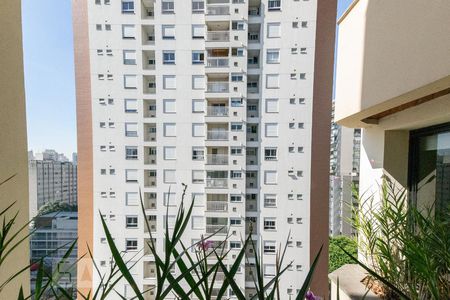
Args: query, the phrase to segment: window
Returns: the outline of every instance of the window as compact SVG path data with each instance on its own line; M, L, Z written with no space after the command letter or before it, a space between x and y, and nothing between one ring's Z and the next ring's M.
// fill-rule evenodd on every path
M126 192L125 196L126 200L126 205L129 206L137 206L139 203L139 196L137 192Z
M242 148L240 147L231 147L230 150L231 155L242 155Z
M205 34L205 26L203 25L199 25L195 24L193 25L192 26L192 38L197 39L203 39Z
M244 30L245 28L245 23L242 21L232 21L232 30Z
M192 136L195 137L203 137L205 134L204 123L193 123L192 126Z
M277 74L267 74L266 77L266 88L271 89L275 89L279 88L279 75Z
M269 11L274 10L280 10L281 8L281 0L268 0L268 9Z
M305 98L299 98L299 104L304 104L305 102Z
M123 64L128 65L136 65L136 51L134 50L123 50Z
M167 90L171 90L176 89L176 76L174 75L163 75L163 88Z
M230 178L234 179L238 179L242 178L242 171L231 170L230 173Z
M269 113L277 113L278 111L278 99L266 99L266 112Z
M164 206L175 206L176 204L174 200L175 198L176 200L176 193L170 192L165 192L163 196L163 202ZM169 169L168 171L170 171Z
M176 124L174 123L165 123L163 124L164 132L164 136L167 137L175 137L176 135Z
M298 21L294 21L293 23L292 21L292 27L294 28L298 28L299 26L299 22Z
M205 175L203 170L193 170L192 173L192 183L204 183L204 181Z
M241 123L231 123L231 131L242 131L243 127L243 124Z
M297 200L303 200L303 194L297 194Z
M138 248L138 244L137 239L126 239L126 243L125 248L126 251L136 251Z
M267 52L267 62L268 64L272 64L279 63L280 61L280 50L278 49L268 49Z
M200 230L205 228L205 220L203 216L192 216L192 229Z
M276 230L276 219L274 218L264 218L264 230Z
M106 169L101 169L100 171L101 175L106 175Z
M172 146L165 146L164 149L164 159L167 160L175 160L176 158L176 147Z
M199 51L195 50L193 51L192 52L192 64L204 64L204 53L203 51Z
M276 269L275 265L271 264L264 264L264 276L272 277L275 276L276 270Z
M242 222L240 218L230 218L230 226L237 226L241 225Z
M307 54L307 48L300 48L300 53L303 54Z
M276 252L276 241L264 241L264 254L275 254Z
M162 9L162 13L174 13L174 0L162 0L161 3Z
M137 132L137 128L138 124L136 123L125 123L125 136L130 137L136 137L138 136Z
M137 87L137 76L135 75L124 75L124 88L127 89L136 89Z
M240 195L230 195L230 202L233 203L240 203L242 200L242 196Z
M96 29L97 31L101 31L102 29L102 25L100 24L96 24Z
M106 128L106 122L100 122L99 126L101 127L99 128Z
M264 197L264 207L268 208L271 207L276 207L276 195L274 194L265 194Z
M266 123L265 126L265 133L266 137L277 137L278 135L278 124L276 123Z
M103 51L102 49L97 49L97 55L102 56L104 52Z
M289 124L289 129L295 129L295 123L291 122Z
M137 113L137 99L125 99L124 104L125 102L125 108L124 108L126 113Z
M192 102L192 111L197 113L202 112L204 112L204 100L202 99L193 99Z
M267 37L270 38L279 38L281 35L281 23L268 23L267 26Z
M104 74L98 74L98 80L104 80Z
M176 113L176 100L174 99L163 99L163 107L164 113Z
M122 0L122 13L134 13L134 1L132 0Z
M240 57L244 56L244 48L232 48L231 55L234 56Z
M267 147L264 151L265 156L265 160L276 160L277 158L277 149L276 147L272 147L272 148Z
M234 107L239 107L243 105L243 99L241 98L231 98L231 106Z
M300 73L300 79L302 80L306 79L306 73Z
M115 169L109 169L109 174L111 175L115 175Z
M192 0L192 12L195 13L203 12L204 10L204 0Z
M135 25L122 25L122 38L125 39L135 39L136 34L135 31Z
M307 28L307 24L308 26L307 21L302 21L301 24L302 28Z
M237 73L232 73L231 76L231 81L234 82L242 82L244 78L243 79L243 74Z
M134 169L127 169L126 171L125 169L126 181L126 182L131 183L138 183L137 176L138 171Z
M237 241L230 241L229 246L230 244L230 249L240 249L241 247L241 242Z
M291 54L298 54L298 48L294 47L292 48L291 49Z
M298 123L298 128L300 129L304 129L304 123L302 122L300 123Z
M138 228L138 216L126 216L126 228Z
M205 76L201 75L192 75L192 89L198 90L202 90L205 89L206 84L205 81Z
M128 160L134 160L138 159L138 150L136 146L127 146L125 147L126 157L124 157Z
M165 39L175 39L175 25L162 25L162 38Z
M204 159L204 148L202 147L193 147L192 150L192 160L203 161Z
M277 183L277 171L266 171L265 170L264 175L265 184L270 185L278 184Z
M176 183L176 170L167 170L167 169L163 171L163 177L164 183Z
M298 224L302 224L302 218L296 218L297 225Z
M175 64L175 51L163 51L163 64Z
M297 78L296 73L291 73L290 76L291 81L292 80L296 80Z

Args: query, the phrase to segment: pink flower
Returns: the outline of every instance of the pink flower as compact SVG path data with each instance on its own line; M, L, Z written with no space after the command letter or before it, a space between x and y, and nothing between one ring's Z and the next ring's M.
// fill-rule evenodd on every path
M203 240L197 243L197 248L198 246L199 250L206 250L204 251L208 250L213 244L213 241L209 240L205 241L206 240Z
M313 292L309 291L306 293L306 295L305 299L310 300L319 300L319 298L314 295Z

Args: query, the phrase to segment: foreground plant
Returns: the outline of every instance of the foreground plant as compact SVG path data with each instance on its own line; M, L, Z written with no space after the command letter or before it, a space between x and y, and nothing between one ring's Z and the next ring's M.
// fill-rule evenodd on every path
M376 201L373 196L359 202L359 206L354 212L354 225L359 233L359 251L366 259L366 263L361 262L353 255L344 250L347 254L370 274L371 280L382 287L386 298L423 299L450 299L450 215L435 217L433 207L428 207L420 211L408 203L406 191L395 186L393 182L385 178L381 188L380 200Z

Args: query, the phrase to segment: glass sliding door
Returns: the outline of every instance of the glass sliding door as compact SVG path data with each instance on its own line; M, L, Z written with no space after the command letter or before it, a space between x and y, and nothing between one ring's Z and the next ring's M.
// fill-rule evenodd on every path
M413 131L411 132L410 141L410 160L409 167L410 195L412 203L416 205L418 209L434 206L434 210L435 214L441 215L445 212L448 212L450 208L450 123L440 125Z

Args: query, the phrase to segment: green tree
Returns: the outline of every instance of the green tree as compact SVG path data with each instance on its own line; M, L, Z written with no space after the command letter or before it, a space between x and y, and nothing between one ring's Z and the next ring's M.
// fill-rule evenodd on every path
M329 237L329 274L335 270L346 264L351 264L355 262L352 259L340 249L340 247L344 249L348 252L354 256L357 256L357 243L354 238L352 238L345 236L338 236L334 237Z

